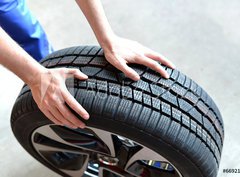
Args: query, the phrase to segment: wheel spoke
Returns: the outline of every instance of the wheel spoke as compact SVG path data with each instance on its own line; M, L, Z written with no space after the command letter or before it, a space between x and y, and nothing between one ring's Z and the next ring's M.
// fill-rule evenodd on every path
M125 169L129 169L127 168L134 162L138 160L150 160L161 161L168 162L168 161L157 153L146 147L143 147L143 148L136 152L128 161L125 167Z
M114 157L115 157L116 154L115 153L114 143L112 138L112 134L106 131L101 130L96 128L90 128L98 137L99 138L106 144L109 149L110 153L111 156Z
M60 143L70 145L70 146L72 145L68 143L61 138L58 134L54 132L50 126L50 125L48 126L43 126L37 129L37 133L38 133L45 136L46 137L51 139ZM32 138L34 138L33 136Z
M76 147L75 149L70 146L63 144L57 145L56 147L49 145L43 144L33 143L34 148L36 149L43 158L55 167L62 171L64 173L70 176L83 176L84 173L87 168L89 159L89 154L85 152L80 152Z
M113 154L114 150L113 145L111 146L112 139L111 138L111 134L107 133L104 134L100 131L95 129L96 132L95 132L100 139L100 140L88 133L83 133L83 131L76 131L63 127L51 125L50 126L48 125L49 126L44 126L37 129L36 133L40 134L59 143L60 143L76 148L80 148L82 152L83 151L87 151L97 153Z
M63 147L55 147L47 145L35 143L33 145L37 151L43 151L41 152L45 151L49 151L62 152L76 153L79 154L80 152L76 150L70 150L72 149L66 146L66 147L61 146Z
M179 172L174 170L170 171L164 170L165 169L160 169L152 165L149 166L148 164L144 163L144 161L147 162L154 162L170 164L169 161L157 153L152 150L148 148L143 146L142 149L141 149L134 154L132 156L128 161L126 164L125 169L128 173L139 176L140 177L181 177L181 176Z

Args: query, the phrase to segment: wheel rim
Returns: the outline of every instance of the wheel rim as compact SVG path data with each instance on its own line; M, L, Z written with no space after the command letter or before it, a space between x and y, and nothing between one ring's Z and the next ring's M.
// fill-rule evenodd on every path
M121 136L114 133L91 127L87 127L84 129L70 129L65 127L54 125L46 125L36 129L32 134L31 140L34 148L39 155L49 164L58 170L69 176L100 177L162 177L160 176L169 177L183 177L177 168L165 158L156 152L141 144Z

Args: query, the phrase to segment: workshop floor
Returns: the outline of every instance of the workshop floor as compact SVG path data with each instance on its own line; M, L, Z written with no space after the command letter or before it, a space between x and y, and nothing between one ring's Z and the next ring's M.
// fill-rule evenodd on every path
M231 175L222 173L223 168L240 168L240 127L240 119L238 114L240 114L240 57L240 19L240 0L234 0L229 1L225 0L197 0L193 1L189 0L170 1L162 0L103 0L103 4L110 22L115 32L121 36L135 40L165 55L175 63L177 68L192 78L206 90L216 102L220 109L225 123L225 141L219 173L219 177L236 176L240 176L240 174ZM53 177L58 176L46 168L26 153L13 136L10 126L10 114L15 99L23 83L15 76L0 65L0 158L1 177ZM28 2L33 12L38 18L44 27L55 49L58 49L75 45L98 44L92 31L87 22L75 3L75 1L63 0L52 1L46 0L32 0Z

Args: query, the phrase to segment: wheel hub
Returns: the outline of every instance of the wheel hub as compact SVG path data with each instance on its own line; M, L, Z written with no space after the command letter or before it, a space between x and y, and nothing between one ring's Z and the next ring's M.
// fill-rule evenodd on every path
M99 162L103 163L103 164L111 166L117 166L117 165L119 161L119 159L117 158L106 156L99 154L98 153L98 158Z

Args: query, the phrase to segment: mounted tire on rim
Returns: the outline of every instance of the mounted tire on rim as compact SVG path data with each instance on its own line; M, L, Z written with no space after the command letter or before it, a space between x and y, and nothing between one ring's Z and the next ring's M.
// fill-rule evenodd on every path
M135 82L125 77L123 73L113 67L105 60L102 49L96 46L82 46L64 49L53 53L40 62L48 68L61 67L67 67L78 68L90 78L86 81L70 79L65 83L76 99L90 114L90 119L84 123L88 126L84 129L73 129L52 124L40 111L33 99L28 86L24 86L12 110L11 123L14 134L23 147L34 157L43 164L62 176L71 176L75 177L86 176L119 177L217 177L223 143L224 133L223 123L220 112L214 102L200 86L180 72L164 66L171 77L166 80L154 71L144 66L131 64L131 67L136 70L141 77L139 81Z

